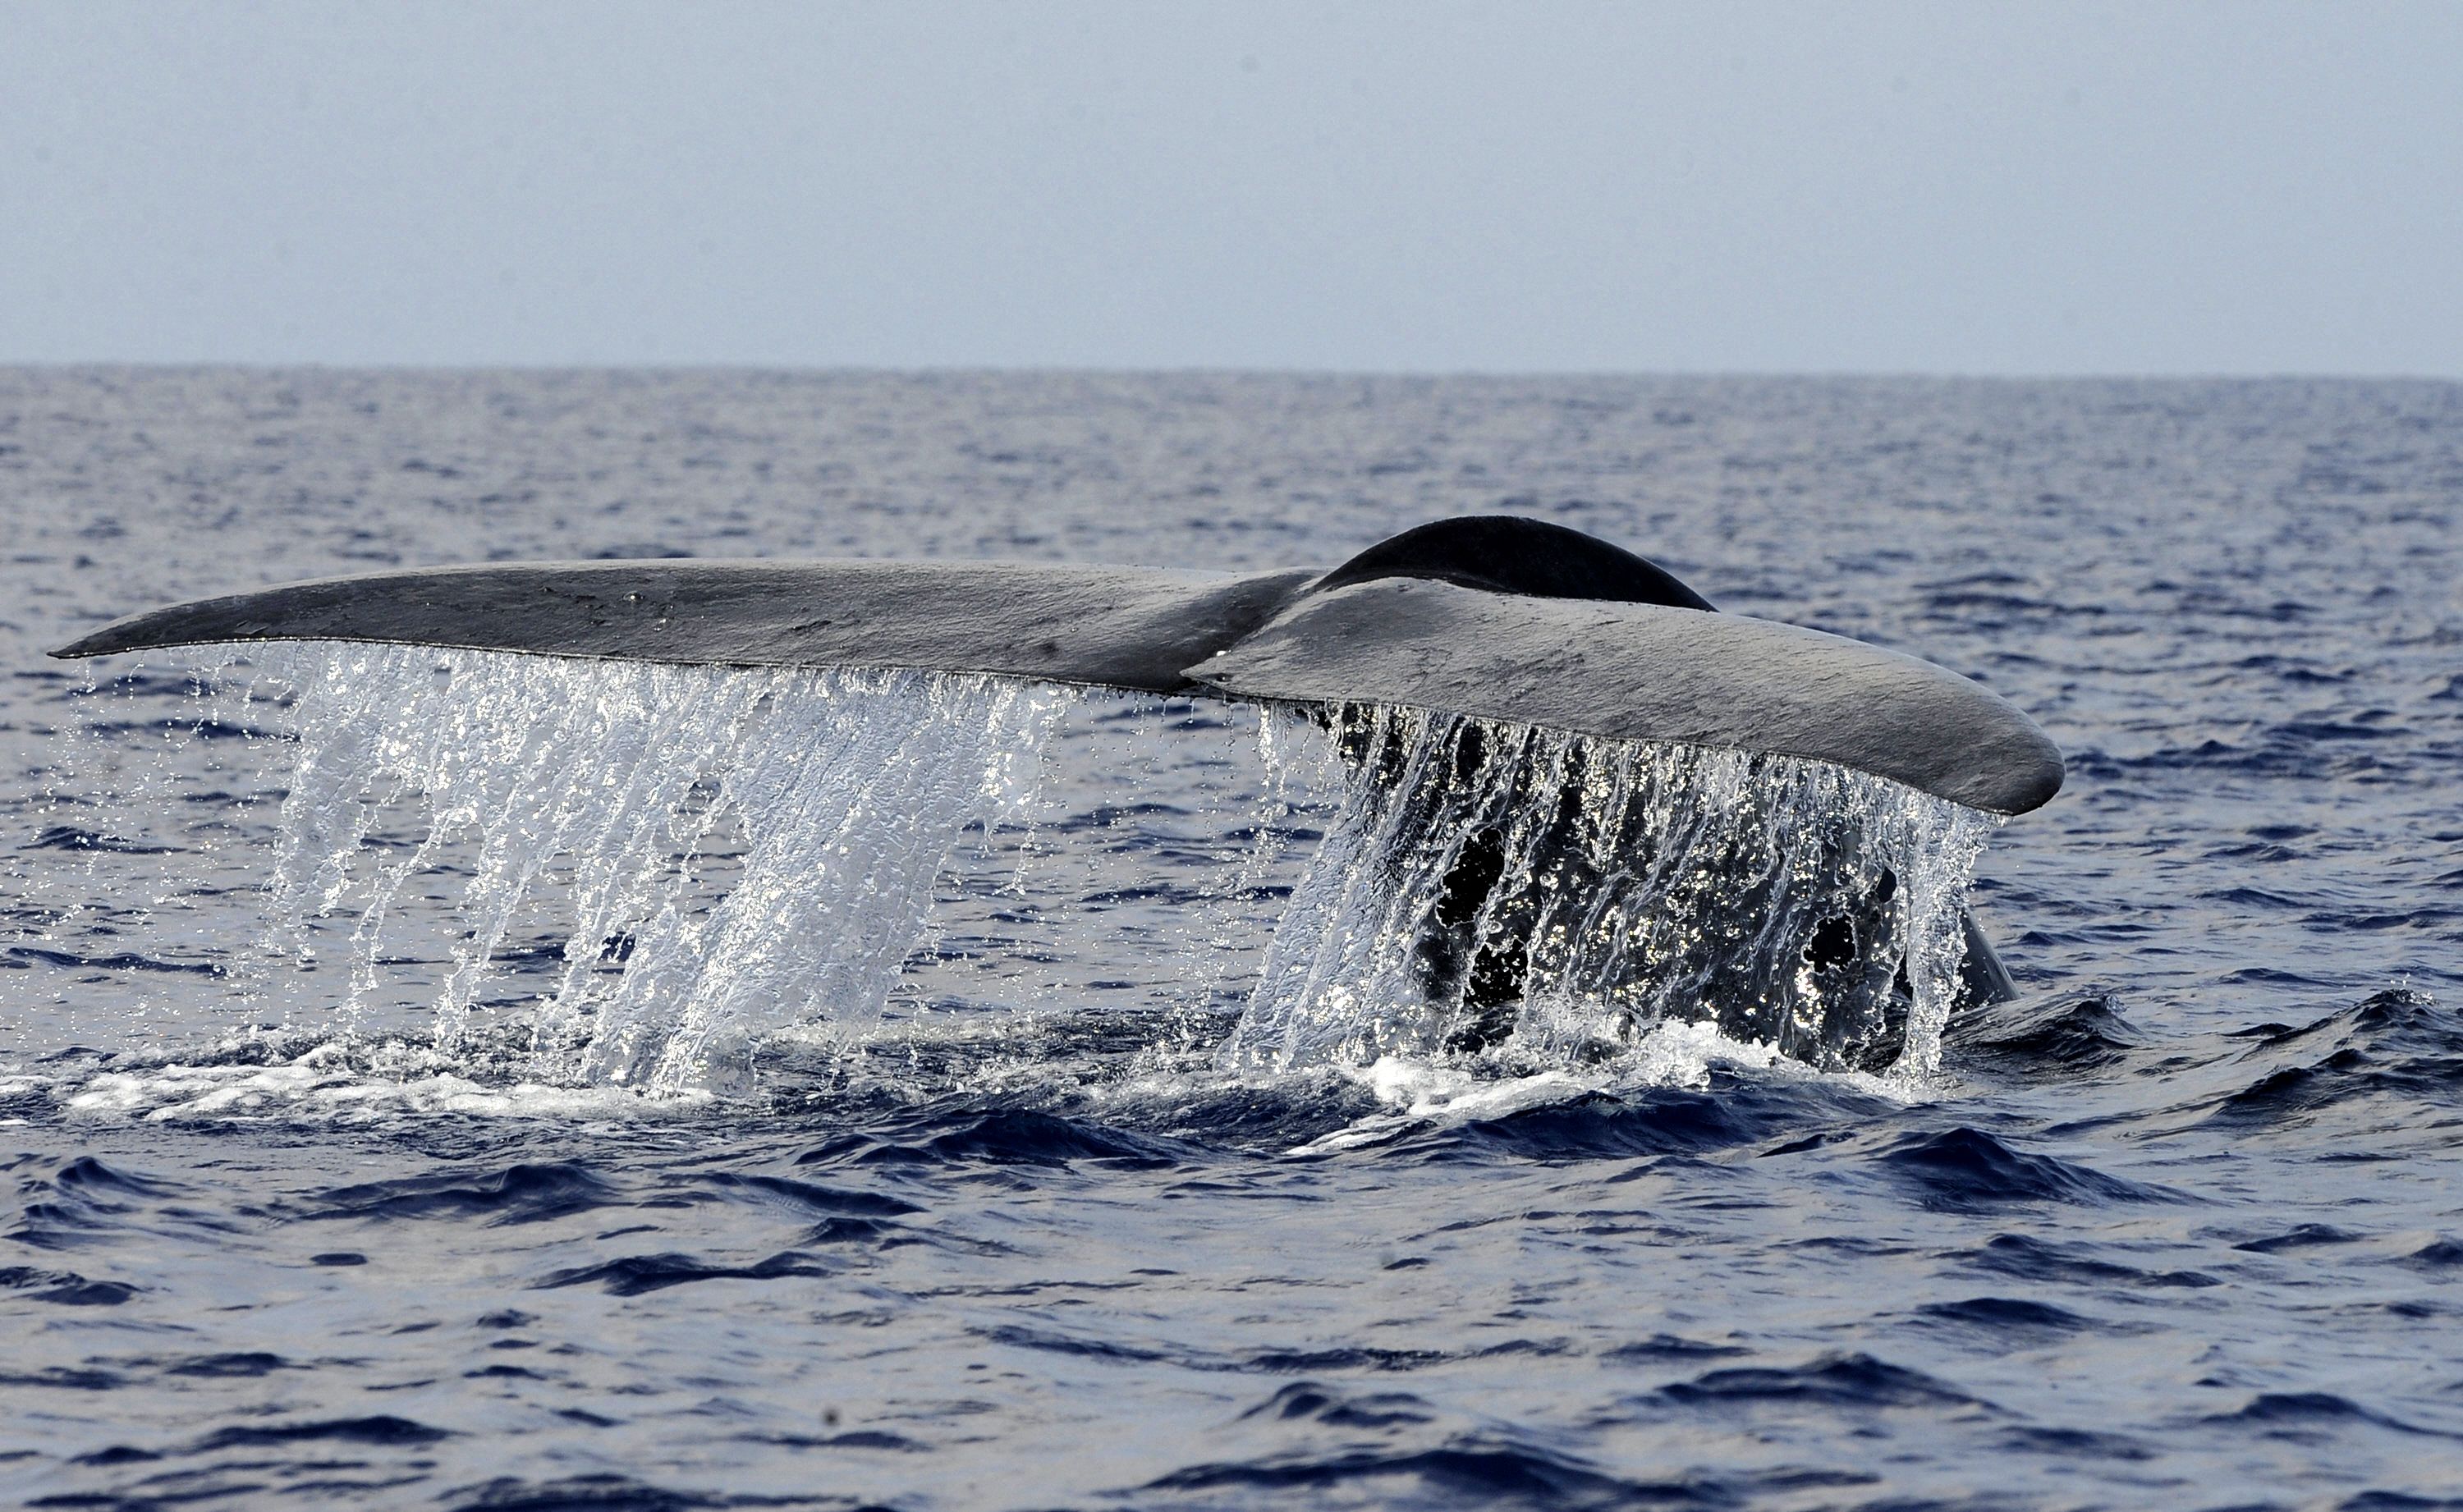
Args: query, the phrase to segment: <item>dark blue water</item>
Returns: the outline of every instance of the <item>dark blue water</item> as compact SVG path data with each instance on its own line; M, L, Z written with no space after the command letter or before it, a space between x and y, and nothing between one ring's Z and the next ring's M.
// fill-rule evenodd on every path
M31 1506L687 1506L2463 1507L2463 387L2434 383L269 373L0 371L0 1155L15 1186L0 1233L0 1487ZM1659 559L1724 607L1861 637L1966 671L2035 713L2071 758L2065 792L1995 834L1973 898L2027 996L1953 1021L1935 1085L1819 1073L1710 1043L1602 1072L1422 1065L1383 1082L1328 1069L1232 1076L1214 1063L1322 814L1270 805L1245 717L1187 705L1088 701L1053 734L1028 820L961 846L939 880L934 931L876 1029L764 1039L749 1085L661 1097L546 1076L513 1043L564 962L556 938L517 918L460 1040L439 1043L427 1005L451 974L472 850L414 875L387 944L355 952L349 910L286 933L269 903L294 776L287 702L195 693L217 653L87 669L39 652L130 609L291 577L442 561L666 554L993 556L1234 569L1327 562L1427 517L1502 508L1587 529ZM410 855L417 827L385 811L357 854ZM714 843L706 892L759 868Z

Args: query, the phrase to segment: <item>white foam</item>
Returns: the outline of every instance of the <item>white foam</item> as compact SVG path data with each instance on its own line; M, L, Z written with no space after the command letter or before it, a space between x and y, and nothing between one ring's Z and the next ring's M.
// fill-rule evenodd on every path
M1655 1026L1612 1061L1576 1068L1555 1068L1519 1074L1485 1074L1458 1058L1432 1060L1390 1054L1344 1073L1373 1093L1385 1109L1292 1150L1293 1156L1317 1156L1380 1144L1414 1130L1453 1127L1600 1095L1624 1096L1660 1089L1707 1090L1717 1068L1782 1077L1806 1077L1845 1083L1901 1104L1921 1098L1925 1089L1905 1077L1859 1072L1823 1072L1790 1059L1772 1043L1733 1041L1710 1023L1672 1021Z
M96 1073L80 1084L54 1084L62 1110L73 1115L167 1123L199 1120L326 1120L350 1123L378 1121L403 1114L461 1114L507 1118L635 1118L698 1111L712 1102L706 1091L647 1093L621 1088L558 1086L529 1082L491 1086L472 1080L456 1064L428 1048L394 1042L360 1043L337 1039L267 1064L174 1063Z

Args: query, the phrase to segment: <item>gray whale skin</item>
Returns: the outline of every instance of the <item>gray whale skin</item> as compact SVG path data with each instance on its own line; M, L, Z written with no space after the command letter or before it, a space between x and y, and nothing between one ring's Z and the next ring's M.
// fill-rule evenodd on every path
M663 560L467 566L380 572L303 582L153 610L116 621L52 653L64 659L203 643L285 638L376 641L576 657L723 665L912 668L998 674L1143 692L1316 704L1383 703L1541 725L1606 738L1676 743L1831 762L1995 814L2024 813L2052 798L2064 775L2060 751L2021 711L1974 682L1927 661L1808 629L1720 612L1652 563L1591 536L1543 522L1499 515L1435 521L1383 542L1330 572L1299 569L1240 576L1101 566L986 562Z

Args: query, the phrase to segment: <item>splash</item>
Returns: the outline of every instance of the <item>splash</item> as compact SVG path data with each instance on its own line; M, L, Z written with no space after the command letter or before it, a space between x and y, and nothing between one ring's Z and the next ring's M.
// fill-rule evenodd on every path
M1227 1065L1265 1071L1482 1054L1521 1071L1618 1058L1665 1023L1706 1023L1738 1045L1766 1045L1813 1067L1926 1076L1934 1070L1964 945L1959 906L1991 822L1981 813L1826 764L1675 745L1623 743L1405 709L1352 708L1328 717L1317 759L1333 765L1344 800L1269 950L1248 1010L1222 1050Z
M363 1009L378 986L397 916L442 885L459 932L433 1005L433 1043L448 1054L489 1036L486 991L502 977L509 939L534 940L544 912L557 979L521 1022L528 1077L679 1092L741 1085L753 1043L787 1025L818 1021L851 1031L877 1016L929 919L933 880L961 832L1023 804L1036 779L1041 746L1072 697L1052 685L936 674L717 669L381 646L270 647L263 669L297 690L298 750L271 883L279 949L313 952L311 922L352 913L350 1010Z
M706 668L384 646L311 644L253 652L259 680L294 690L294 769L272 858L270 950L276 962L348 972L338 1020L318 1004L317 1019L357 1043L407 1029L441 1074L502 1085L620 1089L669 1097L745 1090L756 1053L877 1058L875 1040L931 1034L883 1010L992 987L1003 1009L1056 1007L1145 1026L1154 1054L1235 1077L1350 1074L1390 1104L1394 1077L1664 1082L1673 1028L1691 1078L1711 1056L1921 1079L1932 1071L1963 946L1958 907L1989 824L1983 815L1831 766L1678 746L1635 745L1395 708L1261 711L1262 781L1175 773L1157 794L1202 804L1122 803L1134 752L1192 739L1170 708L1099 711L1065 767L1100 767L1044 838L1085 853L999 881L950 864L970 828L1022 867L1036 843L1044 755L1081 696L1045 684L939 674ZM1110 929L1092 948L1051 954L1072 927ZM1031 981L1036 961L1074 976L1057 989ZM317 1076L360 1070L345 1055Z

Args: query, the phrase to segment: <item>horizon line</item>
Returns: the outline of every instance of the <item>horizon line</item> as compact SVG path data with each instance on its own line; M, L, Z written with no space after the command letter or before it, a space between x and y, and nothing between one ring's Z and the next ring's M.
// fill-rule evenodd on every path
M795 362L726 359L518 361L125 358L0 358L0 371L116 371L286 373L303 372L426 374L737 373L785 377L861 376L1300 378L1304 378L1430 380L1578 378L1928 381L1994 383L2091 382L2366 382L2463 384L2463 373L2268 370L1997 370L1898 368L1481 367L1439 368L1226 364L953 363Z

